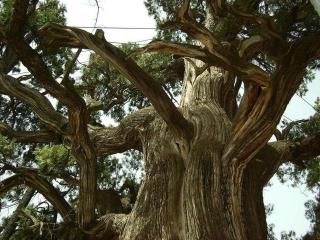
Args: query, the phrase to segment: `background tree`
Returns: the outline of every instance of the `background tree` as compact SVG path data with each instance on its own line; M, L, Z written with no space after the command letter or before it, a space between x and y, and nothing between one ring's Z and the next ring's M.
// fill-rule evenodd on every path
M306 234L302 239L315 239L319 238L319 191L320 178L319 163L319 156L311 161L301 161L284 165L278 170L277 175L282 182L286 182L290 181L293 186L297 186L301 184L305 184L309 190L315 194L315 200L310 200L305 203L307 209L306 214L307 219L311 220L312 226L312 231ZM314 108L315 114L308 119L304 119L290 123L286 121L283 122L283 127L282 134L277 135L279 139L285 139L289 141L299 141L306 137L310 137L319 132L320 121L319 114L319 99L317 99ZM293 231L287 234L283 234L284 239L291 237L293 239L299 239Z
M55 0L38 1L8 0L1 2L0 51L1 134L1 169L6 178L1 182L0 193L5 201L13 202L23 193L29 199L25 185L40 194L47 200L20 211L19 220L11 235L11 239L35 238L34 232L39 239L175 239L267 239L267 227L262 194L263 188L283 163L290 162L300 167L298 173L295 167L287 167L281 172L289 172L293 178L301 180L301 174L307 173L307 181L315 183L317 177L319 145L318 117L284 125L282 132L276 129L287 104L296 92L303 93L307 82L312 78L311 71L317 68L320 54L319 17L309 1L172 1L148 0L145 4L160 26L158 39L139 50L133 43L117 48L106 41L100 29L94 34L75 28L65 26L64 7ZM304 238L317 236L317 203L308 202L309 216L314 223L314 232ZM83 48L92 50L88 66L77 66L77 59ZM101 121L101 115L108 115L120 123L116 127L104 126ZM143 182L138 192L140 181L136 178L142 153L144 165ZM22 64L30 74L17 78L11 73L19 71ZM174 103L174 96L181 94L179 108ZM110 155L130 151L121 159ZM267 143L273 134L277 136L277 142ZM81 74L73 74L80 67ZM239 97L241 86L245 92ZM292 237L291 233L283 237Z

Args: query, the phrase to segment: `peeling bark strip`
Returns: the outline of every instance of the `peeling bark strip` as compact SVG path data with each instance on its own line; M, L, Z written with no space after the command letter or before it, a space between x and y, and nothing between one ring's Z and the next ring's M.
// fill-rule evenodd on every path
M177 13L177 18L175 22L167 23L162 26L164 28L175 29L179 29L203 44L208 52L207 56L207 61L213 65L220 67L226 70L231 71L235 73L239 76L245 81L249 81L265 87L270 86L270 80L268 74L260 68L255 65L241 59L238 54L234 54L234 53L223 46L214 36L210 30L195 21L189 14L190 0L184 0Z

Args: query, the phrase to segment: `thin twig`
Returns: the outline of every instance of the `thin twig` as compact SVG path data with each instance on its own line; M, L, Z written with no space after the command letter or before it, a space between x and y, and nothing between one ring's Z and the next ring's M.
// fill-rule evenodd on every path
M74 66L77 61L78 58L81 53L82 49L80 48L79 48L76 53L72 60L71 61L67 66L65 73L61 82L62 86L63 85L69 80L69 76L72 71L72 70Z

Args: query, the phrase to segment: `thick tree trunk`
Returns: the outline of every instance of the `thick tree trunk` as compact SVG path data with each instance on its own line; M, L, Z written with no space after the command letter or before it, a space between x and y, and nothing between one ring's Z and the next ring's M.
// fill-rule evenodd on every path
M187 143L175 138L164 122L159 117L145 131L143 142L146 175L134 208L119 239L124 240L174 240L207 240L218 239L229 240L266 239L267 232L262 194L263 183L256 181L254 170L255 166L242 166L235 168L229 167L222 159L222 154L231 130L231 123L227 114L219 102L221 98L219 90L223 76L219 70L213 68L198 75L195 67L201 67L201 63L197 62L190 63L186 62L186 69L181 107L185 117L195 126L192 140Z

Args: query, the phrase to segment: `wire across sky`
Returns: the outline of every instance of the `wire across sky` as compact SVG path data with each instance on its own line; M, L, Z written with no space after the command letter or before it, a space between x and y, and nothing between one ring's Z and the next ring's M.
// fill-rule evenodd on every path
M155 30L158 28L154 27L129 27L113 26L92 26L94 27L86 26L71 26L71 27L87 29L104 29L121 30Z

